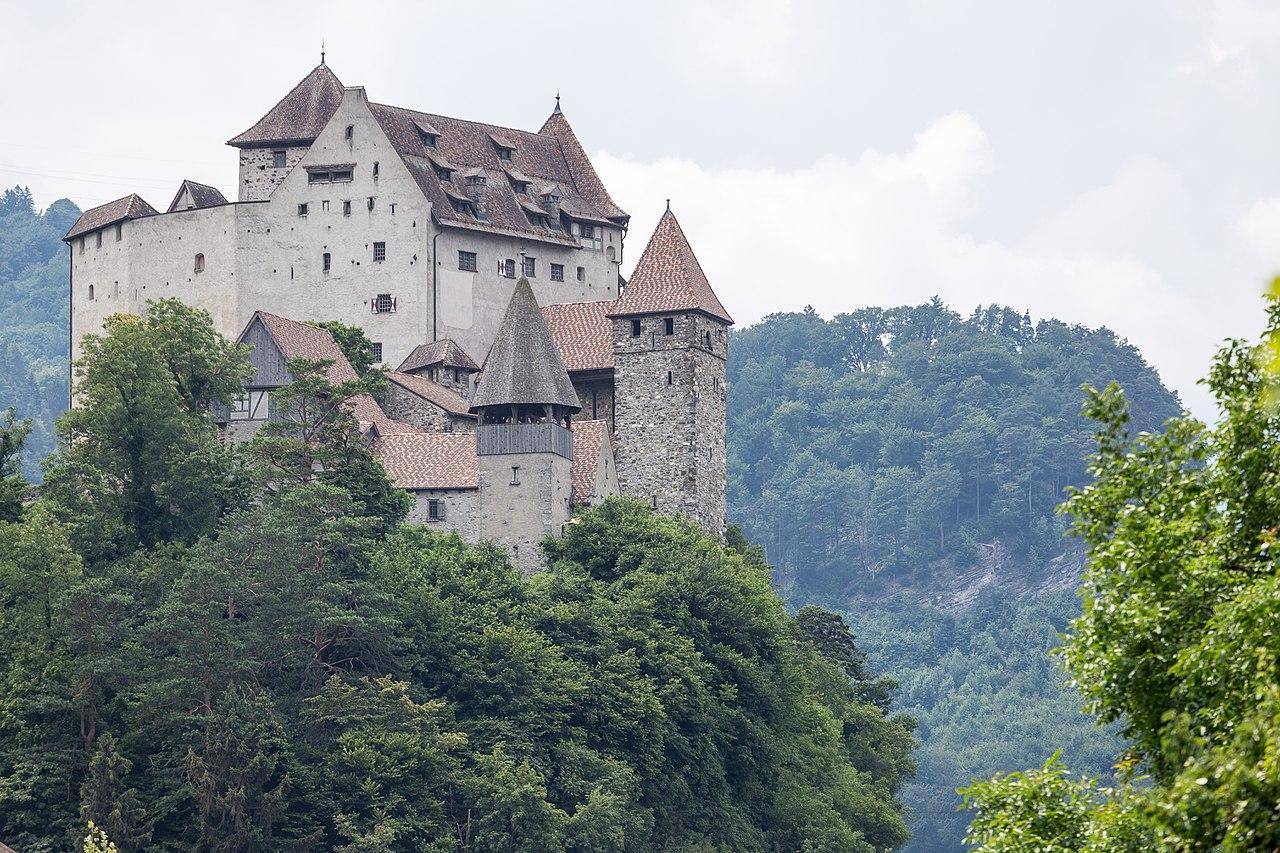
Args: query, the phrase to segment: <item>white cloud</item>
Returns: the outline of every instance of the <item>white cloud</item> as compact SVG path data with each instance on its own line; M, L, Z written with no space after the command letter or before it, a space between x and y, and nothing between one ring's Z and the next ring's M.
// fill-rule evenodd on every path
M794 41L796 10L791 0L699 0L684 7L681 20L674 30L682 35L681 49L691 77L723 83L726 77L738 83L744 80L765 89L773 89L785 81Z
M635 215L625 265L635 262L668 196L722 300L741 325L776 310L794 310L810 303L825 316L863 306L915 303L937 294L963 314L980 303L996 302L1070 322L1108 326L1137 345L1200 416L1212 416L1212 406L1197 384L1217 346L1243 312L1257 311L1255 283L1224 276L1211 291L1183 270L1178 257L1192 251L1188 193L1175 169L1150 158L1134 159L1103 186L1082 193L1015 243L977 237L969 222L981 218L983 194L995 163L987 135L972 117L959 112L935 120L903 152L866 151L855 159L827 158L791 172L768 169L708 169L683 158L641 163L601 153L596 162L614 197L626 199ZM1280 234L1279 200L1254 217L1258 233Z
M1230 93L1241 99L1252 98L1262 92L1264 76L1268 66L1273 64L1280 45L1280 6L1269 0L1214 0L1214 2L1194 6L1202 31L1202 38L1194 54L1178 68L1179 73L1188 77L1205 76L1216 80Z

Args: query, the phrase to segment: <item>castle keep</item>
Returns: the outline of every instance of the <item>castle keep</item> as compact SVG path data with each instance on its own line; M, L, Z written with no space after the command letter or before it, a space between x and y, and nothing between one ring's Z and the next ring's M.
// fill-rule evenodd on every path
M303 321L338 320L365 329L389 381L378 399L356 399L353 414L395 483L417 497L413 520L459 531L466 539L502 541L524 569L539 566L538 540L561 532L573 509L616 493L638 497L659 511L686 513L717 535L725 524L725 375L730 317L710 285L673 213L665 212L627 283L619 272L629 217L608 194L558 104L536 134L369 102L363 87L345 87L323 61L254 125L227 142L239 151L238 199L229 202L215 187L184 180L164 214L135 194L86 211L64 238L70 246L72 357L112 313L143 313L148 299L175 297L210 312L217 329L250 345L255 375L223 426L229 440L243 440L273 416L271 392L291 382L287 361L300 357L332 361L331 379L355 375L330 334Z

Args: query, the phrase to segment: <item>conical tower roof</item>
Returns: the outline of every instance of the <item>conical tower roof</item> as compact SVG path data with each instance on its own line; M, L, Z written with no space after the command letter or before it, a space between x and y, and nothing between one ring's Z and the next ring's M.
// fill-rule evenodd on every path
M343 85L334 73L322 62L301 81L252 127L228 141L228 145L239 147L258 147L267 145L313 141L336 111L342 99Z
M619 300L609 312L610 317L697 310L730 324L734 323L713 290L675 216L669 208L660 220Z
M560 354L527 279L520 278L484 364L470 410L475 412L484 407L526 404L563 406L576 413L581 407Z
M615 204L603 184L562 110L557 96L556 107L539 131L539 135L554 137L559 144L575 186L583 198L611 219L625 224L629 219L629 215Z

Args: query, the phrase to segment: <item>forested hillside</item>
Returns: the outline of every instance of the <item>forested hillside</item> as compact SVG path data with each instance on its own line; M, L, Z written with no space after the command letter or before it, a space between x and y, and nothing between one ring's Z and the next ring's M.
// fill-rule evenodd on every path
M1084 484L1094 425L1081 415L1081 385L1119 381L1131 402L1134 430L1152 430L1179 413L1179 403L1135 349L1108 331L1031 318L1010 309L990 306L964 318L937 302L893 309L868 308L827 321L811 312L775 315L734 335L731 348L729 430L730 517L767 550L780 589L795 607L812 602L845 612L872 664L901 681L900 707L920 720L919 772L903 797L914 810L912 851L959 850L966 820L954 790L974 777L1034 765L1059 746L1083 772L1106 773L1119 748L1114 735L1094 726L1045 654L1081 606L1074 594L1082 559L1079 545L1065 537L1066 522L1055 512L1067 486Z
M32 427L22 464L27 480L39 480L39 462L53 447L53 418L66 408L68 343L67 249L60 239L79 216L80 209L66 199L55 201L42 214L36 210L30 191L16 186L0 195L0 410L14 407L20 419L31 419Z
M224 445L209 411L237 396L250 373L246 352L215 333L208 314L162 299L142 318L119 316L87 344L77 375L78 405L59 422L59 441L37 501L23 508L13 487L0 492L0 836L23 853L75 850L92 821L125 853L142 850L532 851L821 850L878 853L898 846L907 834L897 794L913 769L913 723L886 710L892 690L869 671L839 616L810 608L792 618L773 589L761 554L736 535L725 545L686 519L655 515L641 501L614 499L579 516L563 538L546 543L549 571L522 577L501 549L402 525L411 499L392 485L364 442L349 406L354 395L376 391L378 373L333 386L322 362L290 361L295 381L272 398L273 418L249 445ZM0 472L11 434L0 425Z

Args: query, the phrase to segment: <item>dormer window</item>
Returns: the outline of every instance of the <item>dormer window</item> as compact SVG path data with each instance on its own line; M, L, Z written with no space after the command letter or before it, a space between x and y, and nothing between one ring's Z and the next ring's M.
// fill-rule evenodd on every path
M497 148L498 159L505 162L510 162L513 160L514 152L514 148L502 147L501 146Z
M516 193L523 194L528 194L529 184L530 183L522 181L512 181L513 188Z
M414 124L420 140L426 149L433 149L437 148L439 136L439 132L436 128L425 121L421 120L415 120Z
M475 173L467 175L466 181L467 185L476 186L482 186L487 184L487 177L482 173Z
M548 204L559 204L562 198L554 191L549 191L544 193L542 197L543 201Z
M435 167L435 174L440 181L447 182L452 182L453 171L442 167Z

